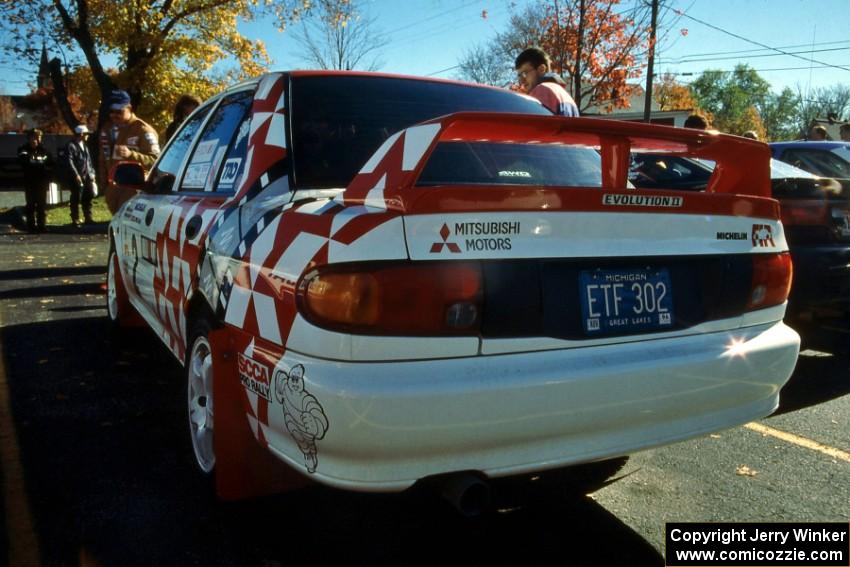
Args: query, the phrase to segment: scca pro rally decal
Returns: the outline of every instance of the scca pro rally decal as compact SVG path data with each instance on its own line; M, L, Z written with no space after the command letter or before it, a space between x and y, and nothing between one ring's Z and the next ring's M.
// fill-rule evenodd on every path
M241 382L246 389L271 402L271 393L270 374L267 366L241 354L243 353L238 353L238 372Z
M279 370L275 373L275 398L283 407L285 426L303 454L307 470L311 473L315 473L318 463L316 441L324 438L329 426L329 422L323 408L316 398L304 388L304 366L299 364L292 367L289 371Z
M463 222L453 223L451 229L447 222L443 224L439 232L442 242L436 242L431 245L430 253L441 253L444 248L453 253L486 251L511 250L512 246L511 236L521 234L521 223L517 221L491 221L489 222Z
M602 200L602 205L615 206L657 207L672 208L678 208L682 207L684 201L682 197L674 196L658 196L630 194L604 194Z

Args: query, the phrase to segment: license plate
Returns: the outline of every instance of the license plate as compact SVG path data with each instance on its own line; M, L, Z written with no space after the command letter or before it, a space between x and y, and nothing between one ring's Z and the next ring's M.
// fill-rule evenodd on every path
M586 333L592 335L607 335L622 334L671 329L674 323L672 288L669 273L666 268L653 269L601 270L589 270L580 272L579 285L583 324Z

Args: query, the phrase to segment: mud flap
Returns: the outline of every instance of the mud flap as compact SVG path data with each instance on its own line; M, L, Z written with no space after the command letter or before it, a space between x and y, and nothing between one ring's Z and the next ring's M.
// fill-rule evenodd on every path
M214 449L216 456L215 481L217 494L220 499L230 501L241 500L284 492L311 485L312 481L274 456L259 444L251 431L242 402L243 388L238 378L233 338L225 327L211 331L208 338L212 352L214 373L213 384L215 411Z

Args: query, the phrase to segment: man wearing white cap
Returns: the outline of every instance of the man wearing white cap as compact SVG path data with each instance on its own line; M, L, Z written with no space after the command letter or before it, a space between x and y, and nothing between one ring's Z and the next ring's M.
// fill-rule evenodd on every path
M79 205L82 204L83 214L86 224L91 224L93 221L91 213L91 204L94 193L94 170L87 142L89 131L86 125L79 125L74 128L74 136L65 149L67 163L68 181L71 193L70 204L71 219L74 226L79 226Z

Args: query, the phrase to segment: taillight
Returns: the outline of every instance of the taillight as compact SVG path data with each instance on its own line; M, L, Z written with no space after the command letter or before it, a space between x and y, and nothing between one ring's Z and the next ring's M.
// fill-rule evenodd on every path
M483 292L483 279L480 264L473 262L407 262L403 263L365 263L333 264L321 267L306 274L300 281L297 288L297 307L306 319L315 325L337 331L364 334L437 336L448 335L477 335L480 323Z
M747 306L747 310L755 310L781 304L787 300L791 287L793 271L791 257L788 252L776 254L759 254L753 255L753 269L750 296Z

